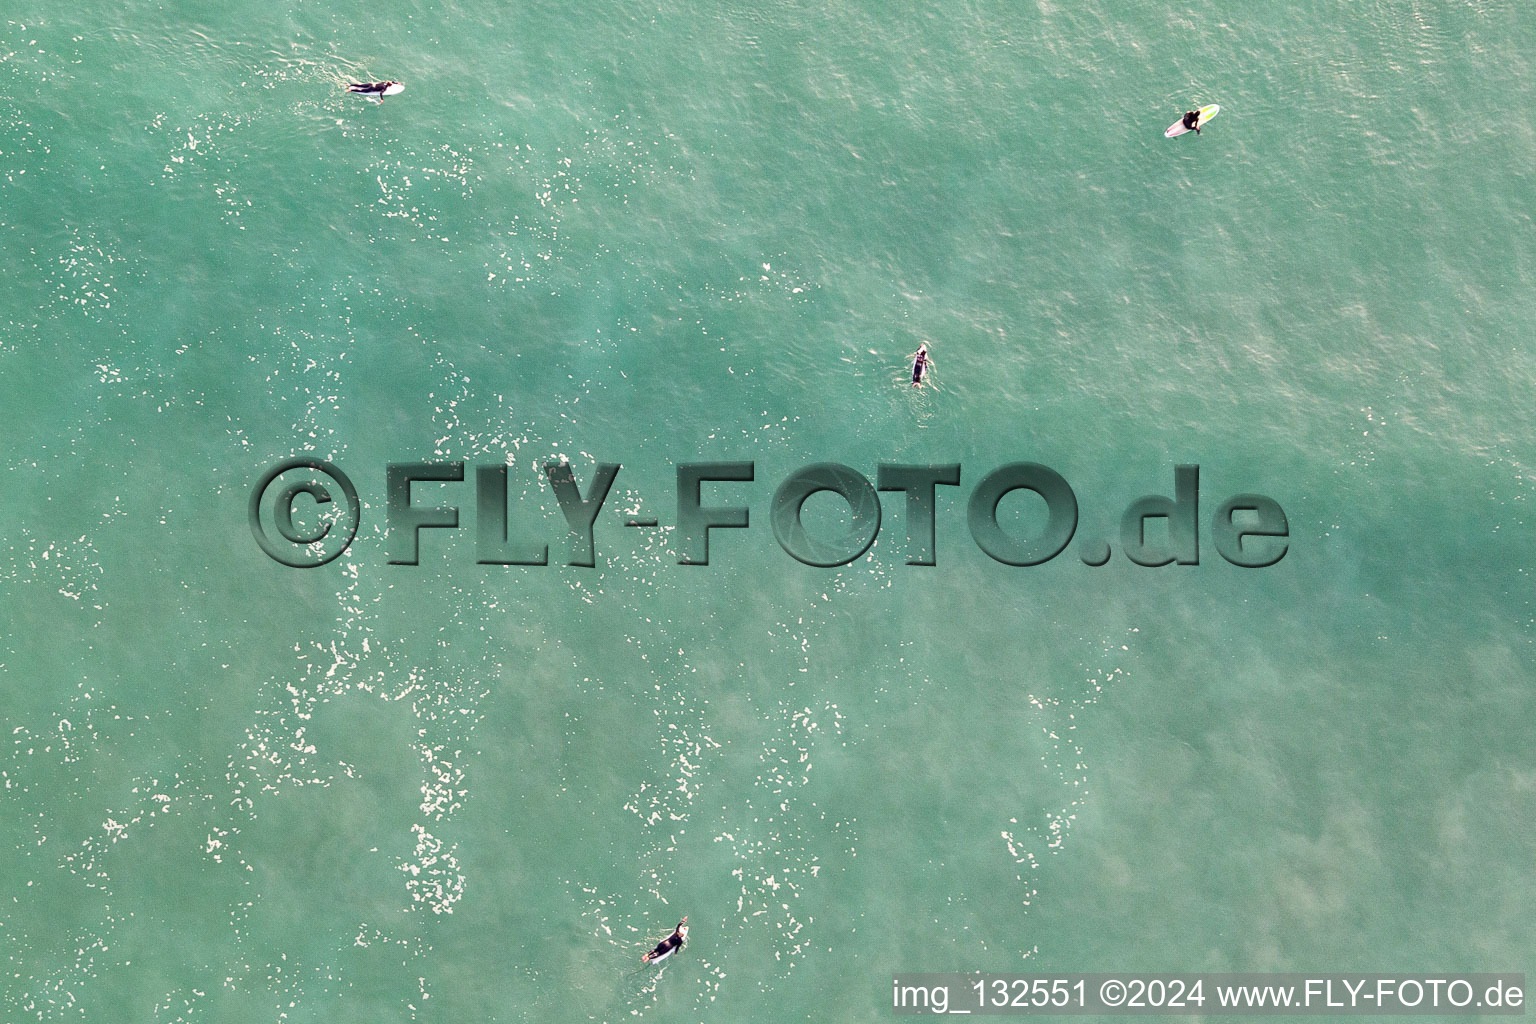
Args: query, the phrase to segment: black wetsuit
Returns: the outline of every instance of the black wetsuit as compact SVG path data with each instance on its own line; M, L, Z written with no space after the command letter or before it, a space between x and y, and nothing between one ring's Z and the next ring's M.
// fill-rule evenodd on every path
M1193 130L1198 134L1200 131L1198 124L1199 115L1198 111L1189 111L1184 115L1183 124L1185 128Z
M682 936L677 932L673 933L656 945L647 958L649 962L654 961L671 952L682 945L684 941Z
M918 355L915 359L912 372L912 385L920 384L928 365L926 353Z
M381 82L379 83L351 83L348 87L349 91L365 94L382 94L394 82Z

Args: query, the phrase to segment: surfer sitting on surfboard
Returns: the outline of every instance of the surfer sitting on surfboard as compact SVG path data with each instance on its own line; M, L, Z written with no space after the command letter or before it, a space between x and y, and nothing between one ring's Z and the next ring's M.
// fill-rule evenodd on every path
M911 383L913 387L921 386L933 362L928 355L928 344L924 341L917 352L912 356L913 362L911 376Z
M1199 111L1188 111L1183 116L1182 123L1185 128L1193 130L1198 134L1201 132L1198 126L1199 116Z
M686 941L688 929L686 923L686 915L679 923L671 934L656 945L654 949L642 957L642 962L649 963L659 962L669 956Z
M405 87L400 83L393 80L373 83L349 83L347 87L348 92L362 94L381 102L385 96L398 94Z

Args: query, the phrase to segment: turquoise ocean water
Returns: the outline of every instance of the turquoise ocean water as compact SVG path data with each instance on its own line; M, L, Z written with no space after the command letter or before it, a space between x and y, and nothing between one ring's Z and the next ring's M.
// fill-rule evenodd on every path
M1536 14L1517 2L1169 6L1147 3L940 4L50 3L20 0L0 17L0 959L3 1020L187 1021L872 1020L886 1017L893 970L1520 971L1532 966L1536 791L1531 525L1536 404ZM1016 459L1050 465L1077 491L1081 537L1110 536L1132 498L1172 491L1175 464L1201 466L1201 565L1086 567L1073 547L1045 566L1012 569L982 555L964 528L970 486ZM940 490L937 567L904 566L899 494L869 555L839 570L802 567L776 546L766 512L779 480L815 462L961 462L964 487ZM513 530L551 544L547 568L477 566L472 481L445 488L466 528L425 534L419 567L388 565L383 530L385 465L429 458L510 465ZM288 570L262 555L246 526L248 496L264 469L295 453L331 459L355 479L365 505L357 543L324 569ZM752 507L752 528L714 533L708 568L675 564L675 465L696 460L754 460L753 484L712 485L705 497ZM1272 496L1290 517L1290 552L1270 569L1240 570L1216 556L1207 515L1244 490ZM597 568L567 567L564 524L538 467L564 456L585 485L598 461L624 464L596 530ZM686 913L691 942L659 971L637 960ZM348 78L405 80L407 92L376 107L340 90ZM1161 137L1188 105L1223 105L1202 137ZM907 353L932 344L935 387L900 387ZM807 504L812 529L836 529L836 499ZM1035 529L1039 510L1010 497L1004 523ZM662 530L624 530L623 512L657 515Z

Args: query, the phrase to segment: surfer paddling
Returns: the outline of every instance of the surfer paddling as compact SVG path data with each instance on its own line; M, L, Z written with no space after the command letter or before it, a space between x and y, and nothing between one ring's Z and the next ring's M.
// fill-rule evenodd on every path
M403 84L396 81L384 81L371 83L348 83L347 88L348 92L364 95L381 103L385 96L396 95L404 90Z
M922 342L917 352L912 355L911 385L916 388L922 385L932 365L932 361L928 354L928 342Z
M655 963L665 959L686 942L688 929L686 915L678 924L672 933L660 942L649 952L642 957L642 962L649 963Z

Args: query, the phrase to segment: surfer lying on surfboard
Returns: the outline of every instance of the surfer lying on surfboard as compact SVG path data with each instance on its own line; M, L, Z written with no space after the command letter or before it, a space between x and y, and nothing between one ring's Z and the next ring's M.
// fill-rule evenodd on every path
M913 387L921 386L932 365L932 361L928 354L928 342L922 342L917 352L911 357L913 361L911 373L911 383Z
M385 96L397 95L404 90L403 84L396 81L384 81L373 83L349 83L346 88L350 92L365 95L380 103Z
M688 917L684 916L672 933L656 945L654 949L642 957L642 962L649 963L658 962L668 957L686 941L688 929L686 923Z

